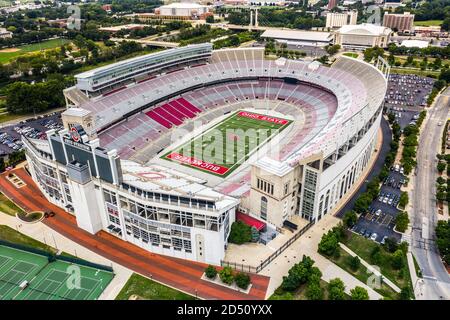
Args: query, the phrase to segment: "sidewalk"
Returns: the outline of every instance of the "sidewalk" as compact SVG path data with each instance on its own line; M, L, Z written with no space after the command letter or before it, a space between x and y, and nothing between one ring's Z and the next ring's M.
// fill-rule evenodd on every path
M385 283L390 287L396 292L398 293L402 290L391 281L380 273L380 272L371 265L368 263L355 253L349 248L342 243L339 243L340 247L349 254L353 257L357 255L360 260L362 265L366 267L368 271L372 272L372 273L378 277L382 277L384 283Z
M69 239L56 232L42 223L27 224L23 223L14 217L0 212L0 224L8 226L27 236L65 252L85 260L96 263L113 267L115 276L111 282L99 298L99 300L111 300L115 298L131 275L132 271L105 258Z

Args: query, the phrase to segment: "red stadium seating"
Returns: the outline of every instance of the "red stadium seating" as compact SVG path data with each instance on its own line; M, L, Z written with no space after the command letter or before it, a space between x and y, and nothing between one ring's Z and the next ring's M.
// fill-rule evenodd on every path
M185 99L184 98L180 98L176 100L185 107L192 111L192 112L196 113L200 113L202 111L196 107L189 102Z
M147 112L146 115L150 116L149 117L157 122L167 128L171 128L172 126L172 124L168 121L152 110L152 111Z

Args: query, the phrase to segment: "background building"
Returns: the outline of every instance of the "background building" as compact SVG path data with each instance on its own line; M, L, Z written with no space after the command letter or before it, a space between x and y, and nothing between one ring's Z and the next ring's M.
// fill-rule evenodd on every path
M159 7L159 8L155 9L155 15L162 17L178 17L186 19L205 19L207 15L211 15L212 13L209 8L209 6L197 4L198 3L186 3L180 2L182 3L173 3Z
M386 27L370 24L362 24L358 25L346 25L341 27L334 35L334 43L342 46L343 47L357 49L363 49L368 47L372 47L376 46L384 48L388 45L392 31L391 29Z
M336 7L338 3L338 0L329 0L327 7L329 11L330 10Z
M332 12L328 12L326 16L326 27L329 28L337 28L341 27L345 25L355 25L357 22L357 18L358 12L354 10L353 11L343 12L345 13Z
M410 14L409 12L406 12L402 14L396 14L386 13L383 18L383 26L390 28L393 30L400 32L412 32L413 30L414 14Z
M12 38L12 32L11 32L4 28L0 28L0 38Z

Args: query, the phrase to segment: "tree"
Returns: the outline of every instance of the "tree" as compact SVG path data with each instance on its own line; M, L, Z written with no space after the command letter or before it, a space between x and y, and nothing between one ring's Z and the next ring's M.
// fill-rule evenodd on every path
M406 286L402 288L400 294L400 299L403 300L409 300L411 299L412 293L411 288L408 286Z
M238 272L234 278L236 285L240 288L246 290L248 287L250 283L250 278L248 274L242 272Z
M364 213L368 208L372 201L372 199L370 195L366 192L360 195L355 202L354 206L354 210L359 213Z
M324 254L328 256L332 256L337 250L339 246L339 241L335 233L331 230L322 236L322 237L318 247L318 252Z
M231 229L229 237L229 242L237 244L242 244L246 242L250 242L252 239L252 234L251 227L241 221L236 221L231 225Z
M395 220L395 226L397 231L401 232L405 232L408 227L409 221L408 213L404 211L401 211L397 216Z
M391 262L394 269L400 270L404 265L404 254L402 250L398 249L393 253Z
M219 276L222 282L223 282L226 284L230 285L232 284L234 279L232 267L227 266L220 270L219 272Z
M297 263L289 270L288 275L283 277L283 281L281 286L283 290L289 291L293 291L297 289L300 285L307 282L310 276L314 275L319 276L319 280L321 276L320 270L314 270L318 268L313 268L314 261L311 258L304 255L301 262Z
M215 267L211 265L209 265L205 270L205 275L210 279L214 279L216 277L217 273L217 271Z
M441 174L442 174L442 173L446 168L447 164L444 162L440 162L442 161L438 162L437 167L438 172Z
M436 228L436 243L438 247L440 253L444 261L448 264L450 264L450 220L445 221L441 220L442 221L438 221Z
M320 283L321 282L315 281L308 283L306 289L306 297L310 300L323 300L324 296L324 290L321 288Z
M351 270L357 271L359 268L361 264L360 259L359 260L358 256L353 256L355 257L351 257L349 262L350 266L353 269Z
M206 17L206 22L209 23L213 23L215 22L214 17L213 15L210 15Z
M388 252L392 253L396 251L399 247L396 239L391 237L385 239L384 247Z
M365 288L358 286L356 286L356 287L350 290L351 299L354 300L368 300L369 298L369 296L367 291Z
M399 206L403 208L405 208L409 201L409 197L407 192L403 191L404 192L401 192L399 200Z
M355 211L351 210L352 211L347 211L344 215L343 220L344 226L348 227L349 228L353 227L356 224L357 220L357 215Z
M342 280L338 278L337 278L330 280L330 281L328 285L328 296L330 300L344 300L345 298L345 286Z

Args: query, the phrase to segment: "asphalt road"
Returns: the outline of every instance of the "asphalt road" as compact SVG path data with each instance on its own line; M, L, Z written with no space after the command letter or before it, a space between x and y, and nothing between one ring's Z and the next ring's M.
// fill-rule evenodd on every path
M424 123L424 129L419 139L419 145L417 155L417 166L414 189L412 193L413 204L412 217L413 228L411 239L412 251L422 271L423 277L423 281L414 284L417 299L450 299L450 277L446 270L438 253L435 243L435 227L437 223L436 192L435 184L437 176L436 164L437 165L436 153L440 152L441 141L443 126L437 126L440 121L445 122L448 116L450 103L450 88L447 88L444 92L438 99L434 107L429 110L429 120Z

